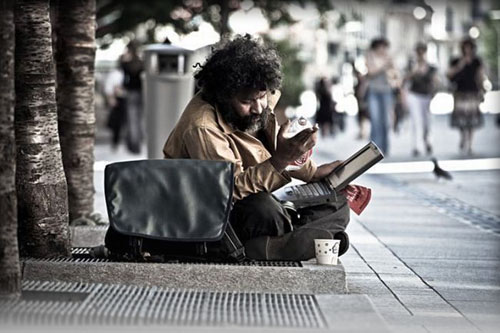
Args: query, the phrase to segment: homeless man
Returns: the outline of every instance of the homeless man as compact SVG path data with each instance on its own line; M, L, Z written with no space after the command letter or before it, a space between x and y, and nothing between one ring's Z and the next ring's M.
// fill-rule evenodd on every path
M279 128L273 110L280 95L279 90L282 78L280 59L275 50L248 36L237 37L216 49L195 75L200 91L188 104L166 143L163 150L165 158L175 158L230 161L235 165L234 207L229 221L244 245L249 258L261 260L307 260L314 257L314 238L341 239L340 255L347 250L349 243L347 235L344 231L349 221L349 209L344 195L337 195L337 201L324 205L300 209L300 218L292 219L288 211L271 193L291 181L292 177L308 182L319 180L326 176L338 165L338 161L318 166L310 160L299 170L287 171L286 167L313 147L317 139L317 127L306 129L290 138L283 137L289 126L289 121Z

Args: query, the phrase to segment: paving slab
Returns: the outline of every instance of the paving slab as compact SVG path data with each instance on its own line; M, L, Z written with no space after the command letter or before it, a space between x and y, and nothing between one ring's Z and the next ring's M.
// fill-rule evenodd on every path
M434 315L431 313L424 316L415 316L414 320L419 322L430 332L460 333L477 333L481 332L480 328L475 324L464 318L458 318L454 316L448 316L441 314Z
M358 259L344 258L343 259L343 263L345 270L351 274L361 273L368 274L373 274L373 270L363 261L358 257Z
M417 276L413 274L379 274L379 278L384 282L387 287L398 295L436 295L435 291L428 286Z
M493 302L500 302L500 288L481 288L477 286L468 286L461 283L445 283L441 282L435 283L431 282L436 290L438 290L441 295L451 302L462 301L482 301L486 304ZM498 314L499 321L500 319L500 311Z
M406 294L398 293L398 298L412 313L414 315L445 316L451 318L463 318L463 316L449 303L435 293L429 294L430 293L422 294Z
M485 260L486 254L483 258L471 257L465 254L464 257L452 260L448 259L406 259L406 262L421 276L425 279L429 280L431 284L437 287L448 287L452 286L456 287L461 286L463 290L472 289L480 289L490 291L500 291L500 260Z
M388 330L387 325L378 312L369 298L365 295L335 295L335 297L328 295L318 295L316 299L325 316L328 326L340 331L351 332L385 332Z
M366 294L371 296L378 295L392 295L390 291L378 278L374 273L361 273L363 274L349 272L347 278L347 285L349 292L355 294Z
M475 301L452 301L452 304L459 309L464 315L475 323L482 331L491 332L498 332L500 325L500 318L498 314L500 313L500 301L495 302Z
M206 264L147 263L109 262L90 259L86 260L62 259L55 260L25 259L22 262L23 280L45 280L71 282L102 283L118 283L142 286L151 286L185 288L221 291L248 291L326 294L347 293L345 271L341 263L335 266L327 266L317 265L314 261L302 262L300 267L238 266L240 265Z
M400 261L395 259L394 257L390 257L385 260L381 259L369 260L368 262L371 268L379 274L387 274L387 275L391 274L404 275L404 274L414 276L413 272L406 266Z

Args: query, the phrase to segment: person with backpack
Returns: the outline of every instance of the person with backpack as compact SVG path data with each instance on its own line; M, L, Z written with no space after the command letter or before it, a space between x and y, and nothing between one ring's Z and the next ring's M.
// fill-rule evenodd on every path
M165 159L191 159L229 161L235 165L233 198L235 199L229 222L245 246L247 258L263 260L307 260L315 257L314 238L341 239L340 254L346 253L349 243L345 229L349 221L349 208L344 194L338 194L337 200L325 205L305 208L295 215L273 196L271 192L289 183L293 177L307 182L319 180L331 173L341 162L337 161L318 166L310 159L298 170L289 171L287 167L314 147L317 140L317 127L307 128L290 138L285 135L290 125L289 121L279 127L273 110L279 98L282 76L280 58L273 48L263 45L261 41L246 35L221 43L195 74L200 90L190 101L163 148Z

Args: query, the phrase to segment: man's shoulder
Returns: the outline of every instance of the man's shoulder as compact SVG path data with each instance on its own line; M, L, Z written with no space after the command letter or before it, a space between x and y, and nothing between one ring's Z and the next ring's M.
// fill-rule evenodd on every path
M190 130L202 128L219 128L215 107L202 99L199 94L193 97L186 107L181 120L185 125L185 130Z
M164 155L171 158L185 158L190 156L185 150L186 144L195 144L203 137L202 132L213 132L222 131L218 125L215 106L214 107L202 99L199 95L195 95L185 108L177 124L168 139L164 147Z

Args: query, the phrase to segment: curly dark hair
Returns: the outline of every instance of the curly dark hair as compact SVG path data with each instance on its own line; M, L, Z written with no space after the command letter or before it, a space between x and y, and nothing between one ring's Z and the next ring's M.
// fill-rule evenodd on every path
M233 97L243 89L256 89L273 91L280 88L282 79L281 66L281 60L275 49L264 45L256 39L254 39L248 34L244 36L238 36L231 41L221 42L209 57L201 68L195 75L199 86L202 90L203 98L209 102L222 103Z

